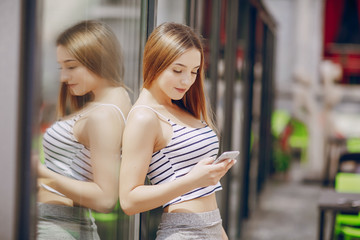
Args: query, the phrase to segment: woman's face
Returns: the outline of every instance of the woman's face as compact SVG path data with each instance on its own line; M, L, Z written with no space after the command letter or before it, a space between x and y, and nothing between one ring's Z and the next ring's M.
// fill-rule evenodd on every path
M167 96L173 100L178 100L182 99L185 94L189 89L195 81L197 76L201 61L201 55L199 50L193 48L188 50L179 57L164 70L158 77L157 82L162 92L164 92Z
M60 81L66 84L71 94L75 96L82 96L97 89L100 86L101 78L89 70L72 56L65 47L59 45L57 48L57 61L60 66Z

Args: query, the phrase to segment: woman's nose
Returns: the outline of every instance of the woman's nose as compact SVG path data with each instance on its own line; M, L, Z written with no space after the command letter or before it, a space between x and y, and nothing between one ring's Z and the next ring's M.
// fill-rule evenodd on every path
M66 73L63 69L60 74L60 81L63 82L67 82L69 80L69 76L68 73Z
M189 84L190 84L191 80L191 73L189 74L184 74L183 78L182 79L182 84L186 85Z

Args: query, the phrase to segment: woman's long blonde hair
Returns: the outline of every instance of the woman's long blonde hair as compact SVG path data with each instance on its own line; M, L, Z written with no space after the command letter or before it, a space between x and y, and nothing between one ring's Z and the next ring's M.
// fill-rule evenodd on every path
M69 28L59 35L56 41L56 45L65 47L69 53L78 61L89 70L99 76L109 81L114 86L124 86L123 82L124 70L121 48L116 36L109 26L101 22L93 20L89 20L87 21L83 21ZM58 116L60 117L64 116L68 111L72 112L78 110L93 98L92 94L88 93L83 96L72 96L70 93L66 83L61 83L58 104Z
M145 46L143 61L143 87L148 88L169 65L188 50L194 48L200 51L201 57L201 63L194 83L181 100L173 100L177 105L186 110L198 119L204 120L209 126L214 127L212 119L209 115L208 112L204 90L204 56L202 43L200 37L189 27L185 25L176 23L164 23L154 29L154 30L149 37Z

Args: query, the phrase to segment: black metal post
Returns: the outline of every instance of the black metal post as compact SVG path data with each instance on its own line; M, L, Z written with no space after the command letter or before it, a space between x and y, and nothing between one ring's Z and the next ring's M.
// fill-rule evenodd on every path
M134 98L135 100L138 96L140 87L142 84L142 65L143 53L146 42L149 36L155 27L156 26L157 6L157 0L142 0L141 3L141 7L140 28L140 44L139 49L140 47L139 56L140 62L138 72L138 84L139 88L135 89L134 90Z
M196 0L187 0L186 3L186 25L192 27L194 30L196 26L196 17L195 19L196 13Z
M140 46L139 57L140 61L139 68L139 77L138 75L139 86L142 85L142 63L144 48L147 40L149 36L156 26L157 10L157 0L141 0L141 13L140 42ZM150 231L150 226L149 228L150 220L150 212L143 212L145 213L140 213L140 217L139 221L140 225L138 231L139 229L139 239L149 239ZM136 92L136 99L139 93L140 92Z
M262 63L263 69L261 81L262 88L261 89L261 100L260 123L260 130L259 149L262 149L259 152L259 158L257 180L257 192L260 192L261 189L265 180L266 171L265 166L266 162L270 155L268 155L269 151L268 139L270 132L271 108L271 100L269 96L270 86L269 82L271 79L269 78L270 64L269 48L268 33L269 29L265 24L263 27L263 32L264 32L262 41L263 43L262 53L263 59Z
M39 75L39 59L40 53L38 45L39 43L38 33L40 24L38 20L42 15L38 13L39 5L36 0L25 0L21 2L22 12L21 26L20 59L20 70L18 112L18 128L17 165L18 169L17 176L17 211L15 228L16 230L15 239L35 239L36 229L36 173L38 160L32 158L33 154L32 144L33 136L37 132L38 122L39 101L38 97L40 92Z
M249 187L250 181L249 177L250 167L251 154L250 150L251 138L252 118L253 100L254 67L255 61L255 41L256 19L256 8L250 5L249 12L248 29L247 33L248 39L247 38L246 65L245 74L243 90L243 97L244 119L242 127L242 141L241 152L243 153L241 156L242 158L240 162L242 165L241 169L242 171L241 178L242 176L241 184L242 182L241 205L241 213L239 214L240 222L242 218L247 218L249 214Z
M239 1L235 0L233 1L227 1L226 16L226 35L225 58L225 85L226 83L225 97L224 128L222 142L222 151L231 150L232 146L232 139L233 131L232 133L233 113L234 91L234 84L236 76L236 64L237 42L238 11L238 7ZM224 203L221 209L222 211L223 225L226 232L228 228L229 212L229 201L231 178L233 177L230 170L223 179L223 183L222 202Z
M147 39L153 30L156 26L157 10L157 0L147 0L147 15L146 13L147 19L147 25L146 29L147 29L146 39Z
M211 5L212 9L211 18L211 25L210 48L210 69L209 76L211 84L210 95L210 101L211 107L214 112L215 113L217 108L217 90L218 92L217 84L219 79L218 72L219 51L220 43L220 28L221 6L221 0L213 0ZM216 122L216 113L214 115L214 119Z
M273 141L271 129L271 120L274 107L275 93L275 85L274 76L275 60L275 30L269 32L269 74L269 95L271 111L269 114L270 122L269 130L269 134L266 145L269 146L268 152L268 156L272 156L273 154ZM269 157L265 163L265 169L266 177L270 174L271 170L271 157L270 159Z

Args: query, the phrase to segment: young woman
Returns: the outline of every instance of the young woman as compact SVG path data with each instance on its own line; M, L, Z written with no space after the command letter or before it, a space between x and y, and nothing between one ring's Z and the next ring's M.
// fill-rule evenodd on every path
M201 41L192 29L184 25L173 23L164 23L156 28L150 36L145 47L143 63L143 88L138 99L129 114L123 137L123 151L120 175L120 203L125 213L130 215L163 206L164 211L157 235L157 239L226 239L227 237L222 227L221 220L215 196L215 192L221 189L219 180L234 164L236 160L229 160L216 164L212 164L219 148L219 141L207 111L204 92L204 56ZM151 181L152 185L143 185L146 177Z
M118 41L116 37L109 27L103 23L95 21L83 21L64 31L57 39L57 61L60 67L60 78L61 84L58 102L58 112L60 119L48 128L43 138L43 145L45 157L45 166L40 163L38 171L39 180L38 205L38 239L99 239L95 223L91 215L91 209L105 213L111 211L118 201L119 173L122 137L126 117L131 107L131 102L123 83L123 62Z

